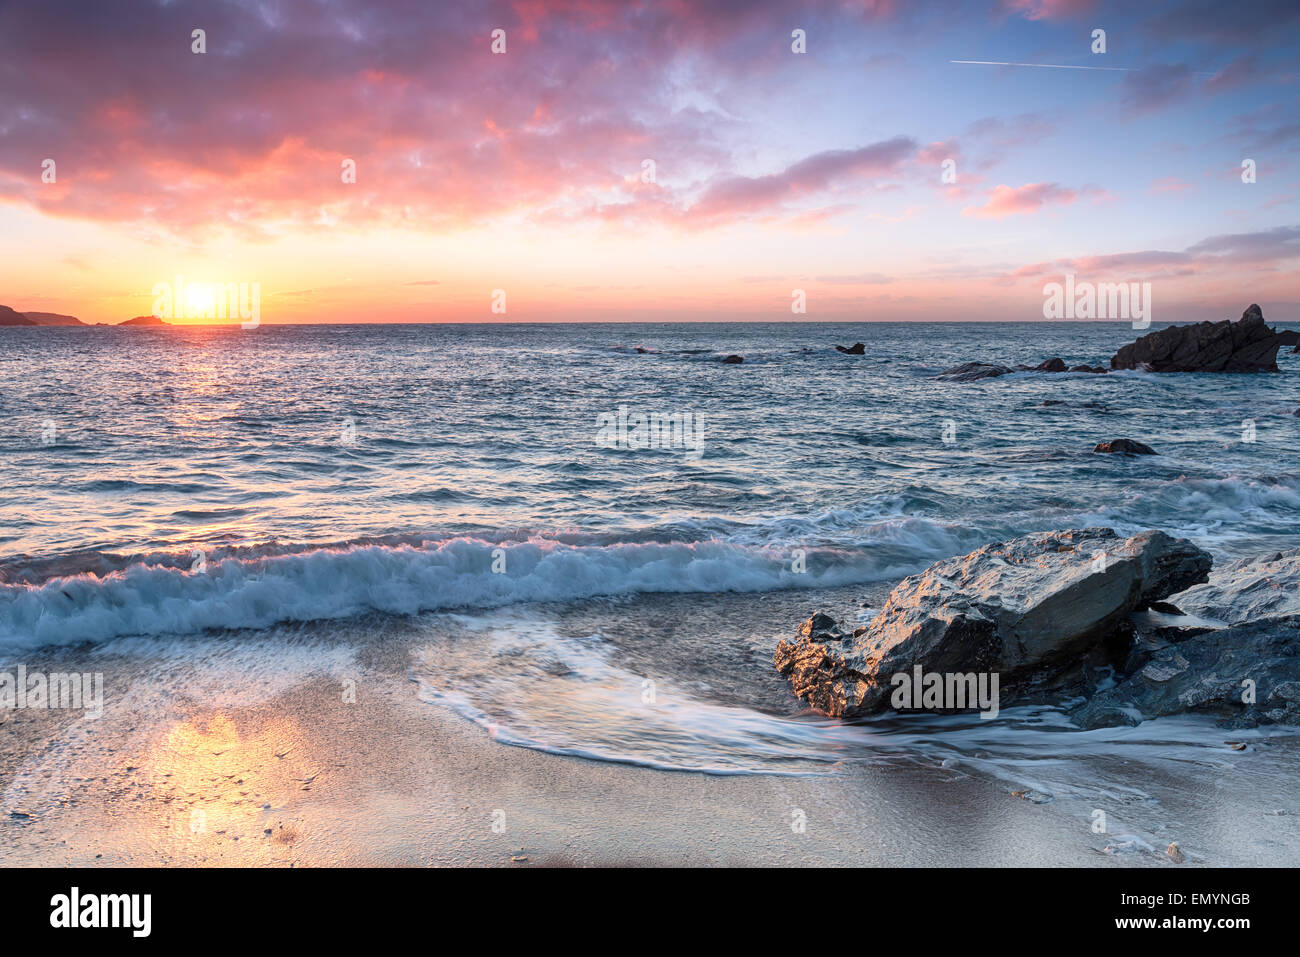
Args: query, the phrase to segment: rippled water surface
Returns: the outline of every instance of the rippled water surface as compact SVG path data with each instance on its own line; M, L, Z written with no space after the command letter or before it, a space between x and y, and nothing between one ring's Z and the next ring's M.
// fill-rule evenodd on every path
M6 577L41 574L46 562L80 552L131 554L251 546L355 543L367 538L524 540L532 535L580 543L721 541L741 546L839 548L880 568L901 567L1001 535L1086 522L1166 528L1227 552L1293 536L1300 516L1300 392L1294 384L1300 358L1283 351L1283 376L1028 374L968 384L935 381L933 373L964 360L1101 362L1136 334L1125 324L883 324L853 325L466 325L227 328L3 330L0 448L0 551ZM695 462L681 449L609 449L598 446L596 416L622 406L633 412L689 412L704 418L704 455ZM1122 435L1150 443L1161 455L1134 459L1091 455L1094 442ZM867 356L842 356L830 346L865 341ZM1241 441L1247 419L1255 420L1255 443ZM728 352L745 355L743 366L718 363Z

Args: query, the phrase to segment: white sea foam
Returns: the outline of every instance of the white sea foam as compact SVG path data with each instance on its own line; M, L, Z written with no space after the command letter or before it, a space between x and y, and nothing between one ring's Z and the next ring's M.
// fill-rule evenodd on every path
M1138 484L1122 499L1088 514L1005 516L1007 527L981 529L975 525L899 514L903 501L895 495L806 516L768 515L745 522L690 522L616 532L519 533L429 541L415 535L327 547L272 545L238 549L230 557L209 559L205 572L190 571L188 553L153 555L124 566L98 554L86 573L0 585L0 650L97 641L130 635L189 634L211 629L264 628L283 622L340 619L370 612L400 614L641 593L752 592L858 584L902 578L933 562L1030 529L1105 525L1127 535L1154 525L1209 545L1228 544L1248 530L1257 538L1271 514L1300 511L1300 493L1292 480L1180 479ZM803 551L806 572L794 571L795 550Z
M659 592L746 592L835 586L881 580L896 574L897 550L886 563L876 561L869 551L807 550L807 571L794 572L790 552L721 542L620 544L577 546L539 539L500 545L473 539L456 539L422 546L359 546L209 562L205 571L139 564L101 576L89 574L54 579L39 585L0 585L0 650L105 640L126 635L187 634L212 629L265 628L280 622L341 619L369 612L404 614L459 608L486 608L533 601L567 601L595 596ZM912 561L923 564L930 559L918 553Z
M1176 716L1120 727L1078 730L1058 707L1011 706L990 722L974 714L887 714L853 724L815 716L785 716L708 700L671 677L645 678L600 635L565 635L552 620L521 610L474 616L448 616L461 631L413 650L411 675L424 701L447 707L485 729L497 742L544 752L671 770L727 774L834 774L849 764L919 763L956 778L973 774L998 783L1008 792L1078 820L1080 838L1102 853L1109 842L1146 855L1167 844L1169 784L1189 772L1218 776L1239 774L1260 790L1276 789L1294 773L1285 748L1295 729L1276 727L1232 731L1231 738L1261 749L1247 762L1208 716ZM1096 831L1097 809L1104 811L1105 828Z
M872 735L830 719L794 720L745 708L702 701L662 678L650 680L618 666L611 658L612 648L598 635L574 637L559 633L553 622L506 612L488 619L457 618L472 634L456 641L436 641L414 652L412 674L423 700L444 705L484 728L501 743L548 752L671 770L701 771L715 774L802 773L824 770L845 757L864 754Z

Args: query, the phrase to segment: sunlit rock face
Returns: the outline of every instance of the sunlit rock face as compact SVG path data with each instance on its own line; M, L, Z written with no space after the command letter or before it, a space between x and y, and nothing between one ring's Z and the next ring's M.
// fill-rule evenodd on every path
M967 555L942 561L900 583L870 625L849 636L826 614L816 614L802 624L794 641L780 641L773 659L778 671L790 678L795 694L821 713L845 717L882 710L888 705L892 676L920 666L927 672L997 672L1005 689L1030 680L1039 683L1071 668L1083 654L1113 638L1128 635L1128 614L1206 579L1212 562L1208 554L1187 541L1149 530L1125 540L1109 529L1091 528L1031 535L983 547Z
M1277 372L1276 355L1281 345L1300 343L1300 332L1280 331L1266 325L1259 305L1251 304L1237 321L1206 322L1160 329L1122 347L1111 360L1112 369L1144 369L1156 372Z

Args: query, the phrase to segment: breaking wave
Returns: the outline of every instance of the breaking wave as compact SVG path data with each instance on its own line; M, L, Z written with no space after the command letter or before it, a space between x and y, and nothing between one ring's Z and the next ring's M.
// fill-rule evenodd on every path
M754 592L793 588L816 588L875 581L898 575L900 564L916 566L932 559L932 551L950 544L921 539L909 557L895 545L883 556L829 548L805 550L806 572L795 569L791 551L717 541L575 545L543 539L497 544L477 539L458 538L424 545L359 545L209 561L204 569L138 563L104 574L84 573L33 584L0 585L0 649L102 641L121 636L195 633L210 629L258 629L284 622L342 619L370 612L405 614L443 610L498 607L521 602L568 601L604 595L645 593Z

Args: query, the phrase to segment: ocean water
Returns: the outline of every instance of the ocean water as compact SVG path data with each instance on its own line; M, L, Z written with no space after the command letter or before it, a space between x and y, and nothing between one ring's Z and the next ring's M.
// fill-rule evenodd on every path
M595 758L714 773L813 772L850 760L912 753L928 742L933 754L987 753L990 739L1007 743L1005 774L1018 767L1035 734L1059 742L1063 718L1009 709L994 729L956 719L853 727L805 715L770 665L771 647L813 609L835 606L866 619L898 578L988 542L1035 531L1103 524L1126 534L1152 527L1194 540L1221 560L1300 544L1300 357L1282 350L1283 375L1019 374L969 384L935 380L935 373L965 360L1034 364L1051 357L1097 365L1138 334L1127 323L616 324L0 329L0 661L66 650L220 659L212 643L251 656L284 654L304 626L355 653L380 630L404 629L419 698L478 722L502 742ZM689 414L692 429L656 447L609 447L600 417ZM1096 731L1086 740L1169 756L1168 741L1211 746L1194 720L1145 735ZM1092 454L1097 441L1139 439L1161 453L1143 458ZM866 356L841 356L833 345L865 342ZM1086 781L1083 765L1057 781Z

